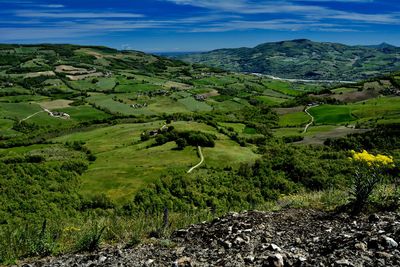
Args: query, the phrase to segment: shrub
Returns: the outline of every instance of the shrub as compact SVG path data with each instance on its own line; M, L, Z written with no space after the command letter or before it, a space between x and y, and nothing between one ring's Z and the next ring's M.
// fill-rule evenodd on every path
M375 156L371 154L364 150L364 151L358 153L354 151L351 151L352 155L351 159L355 164L356 171L352 181L352 185L351 192L353 198L351 202L351 211L354 216L361 212L364 207L368 202L369 197L373 192L377 185L381 183L384 177L385 172L389 167L393 166L393 158L379 154Z
M92 225L91 230L90 228L87 232L86 230L83 235L79 240L76 246L76 250L79 252L92 252L100 248L101 241L102 235L106 227L105 226L101 226L97 223Z

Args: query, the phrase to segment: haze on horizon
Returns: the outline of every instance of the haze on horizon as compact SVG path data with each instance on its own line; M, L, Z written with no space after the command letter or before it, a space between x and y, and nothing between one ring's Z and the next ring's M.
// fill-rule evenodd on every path
M400 46L400 6L392 0L272 0L151 0L144 1L134 0L107 0L101 1L87 0L83 1L71 0L0 0L0 43L65 43L108 46L120 49L131 49L149 52L166 52L205 51L219 48L252 47L265 42L295 39L310 39L314 41L335 42L353 45L370 45L384 42Z

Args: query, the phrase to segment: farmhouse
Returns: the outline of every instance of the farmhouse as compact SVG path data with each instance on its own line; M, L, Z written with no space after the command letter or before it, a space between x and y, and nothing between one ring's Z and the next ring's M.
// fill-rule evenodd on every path
M55 117L67 119L70 119L70 115L66 113L62 112L55 111L53 112L48 112L50 116Z
M206 97L203 95L196 95L195 98L197 101L205 101Z
M137 109L146 107L149 105L146 103L142 104L132 104L131 107Z

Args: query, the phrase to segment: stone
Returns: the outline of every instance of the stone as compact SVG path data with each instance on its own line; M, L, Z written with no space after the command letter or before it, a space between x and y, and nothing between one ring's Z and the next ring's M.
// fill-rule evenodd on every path
M243 238L239 237L237 237L234 242L236 245L242 245L246 243L246 242Z
M363 242L359 242L361 243L356 243L355 246L356 249L362 251L366 251L368 249L366 244Z
M144 267L145 266L150 266L156 261L153 259L148 259L145 263Z
M376 257L380 258L384 258L388 259L392 257L393 257L393 255L386 252L384 252L378 251L380 252L376 252Z
M184 256L186 257L182 257L176 261L176 266L179 267L188 267L192 266L191 262L193 261L190 259L192 258Z
M273 243L271 243L268 247L269 250L280 252L282 249L280 247Z
M255 259L256 258L252 255L249 255L245 257L244 260L246 263L253 263Z
M232 243L226 240L226 241L223 242L223 246L226 248L228 248L228 249L232 247Z
M390 250L390 248L394 248L398 247L398 244L394 239L387 236L383 236L383 238L385 242L385 247L389 248Z
M280 254L278 253L276 254L267 258L270 259L271 263L275 264L271 266L278 267L284 267L283 256Z
M336 266L354 266L349 260L345 259L340 259L342 260L338 260L335 262Z
M101 263L102 263L106 261L107 259L108 258L104 256L100 256L98 260L100 264Z
M185 250L185 247L179 247L177 248L176 249L176 255L178 255L178 256L182 255L184 250Z

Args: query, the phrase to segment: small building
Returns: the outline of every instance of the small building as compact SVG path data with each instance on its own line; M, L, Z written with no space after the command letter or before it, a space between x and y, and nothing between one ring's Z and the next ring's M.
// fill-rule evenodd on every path
M206 99L207 98L203 95L195 95L195 99L198 101L205 101Z

